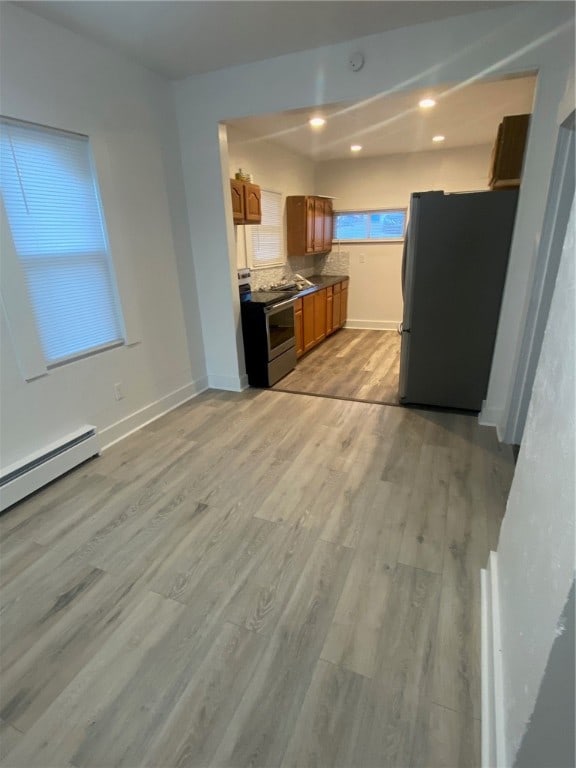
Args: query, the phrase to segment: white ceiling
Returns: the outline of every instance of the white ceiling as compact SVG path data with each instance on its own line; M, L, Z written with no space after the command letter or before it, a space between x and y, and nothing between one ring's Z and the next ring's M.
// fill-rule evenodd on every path
M48 0L26 0L16 3L37 14L92 39L162 75L174 79L274 57L415 24L466 14L501 6L502 2L413 1L353 0L258 0L249 2L242 0L166 0L162 1L118 0L94 1L70 0L55 2Z
M280 143L292 151L319 161L342 158L374 156L489 144L493 144L502 116L531 113L535 80L534 75L520 78L438 86L433 89L379 95L367 101L354 104L329 105L323 108L295 110L290 112L231 120L227 124L242 130L255 140L264 139ZM327 118L327 124L320 130L311 129L307 120L315 114ZM419 99L432 96L437 102L435 107L424 111L418 107ZM349 151L352 143L362 144L363 150L356 154ZM445 141L438 144L432 142L432 137L438 134L445 135Z

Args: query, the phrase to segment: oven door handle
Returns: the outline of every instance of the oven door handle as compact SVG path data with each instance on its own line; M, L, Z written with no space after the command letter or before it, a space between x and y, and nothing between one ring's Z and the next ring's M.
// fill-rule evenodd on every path
M295 299L293 298L272 305L265 308L264 311L267 314L281 308L291 305L293 306L295 303Z

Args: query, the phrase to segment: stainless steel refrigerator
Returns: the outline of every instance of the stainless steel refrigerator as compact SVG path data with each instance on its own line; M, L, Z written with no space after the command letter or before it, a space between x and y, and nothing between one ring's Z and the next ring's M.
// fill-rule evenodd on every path
M450 194L442 192L414 193L411 197L409 222L404 247L402 282L404 305L402 329L399 393L401 403L427 405L479 411L486 395L517 204L517 189Z

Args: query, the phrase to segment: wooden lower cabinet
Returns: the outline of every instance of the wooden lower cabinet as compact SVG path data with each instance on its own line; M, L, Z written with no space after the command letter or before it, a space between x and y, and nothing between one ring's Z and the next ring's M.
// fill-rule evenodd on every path
M339 327L344 327L347 317L348 293L348 281L343 281L341 285L341 292L339 320Z
M331 286L326 289L326 335L329 335L335 330L333 320L333 287Z
M296 354L298 358L304 354L304 337L303 314L303 299L297 299L294 306L295 316L295 332Z
M346 321L348 290L348 279L332 286L319 290L295 301L295 320L296 354L300 357L344 325Z
M314 346L315 346L314 327L314 294L310 294L302 298L303 306L303 351L306 352Z
M313 294L314 302L314 340L315 344L321 342L326 336L326 289L321 289Z
M341 284L334 285L333 302L333 329L336 330L340 328L341 310Z

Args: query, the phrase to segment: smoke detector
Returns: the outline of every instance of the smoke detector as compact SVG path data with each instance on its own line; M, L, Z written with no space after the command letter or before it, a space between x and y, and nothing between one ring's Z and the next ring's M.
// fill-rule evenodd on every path
M362 69L365 63L365 59L363 53L359 52L355 52L350 56L349 61L349 66L352 71L356 72Z

